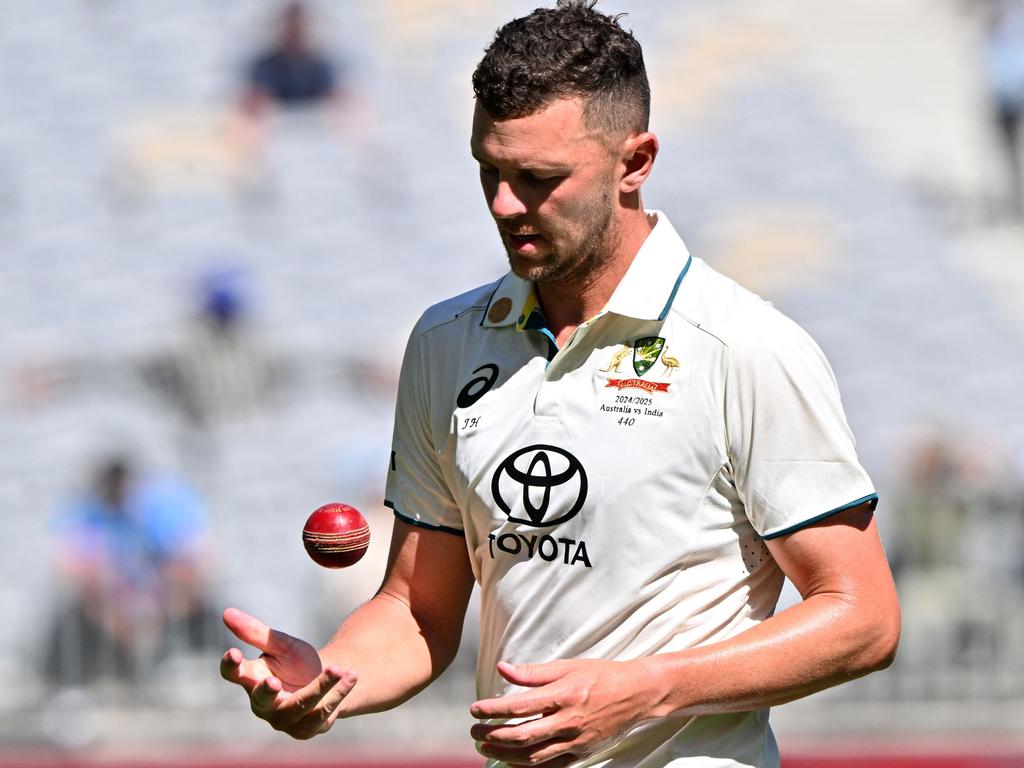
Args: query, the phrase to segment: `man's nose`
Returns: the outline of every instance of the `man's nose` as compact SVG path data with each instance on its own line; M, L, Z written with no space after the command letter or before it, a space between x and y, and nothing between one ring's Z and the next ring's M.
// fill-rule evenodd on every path
M506 180L499 180L490 204L493 217L499 219L511 218L525 214L527 210L525 205Z

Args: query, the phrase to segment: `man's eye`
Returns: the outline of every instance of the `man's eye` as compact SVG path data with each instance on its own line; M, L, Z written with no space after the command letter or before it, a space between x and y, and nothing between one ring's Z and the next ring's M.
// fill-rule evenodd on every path
M497 174L497 169L491 166L480 164L479 167L480 174L489 176Z
M521 175L527 182L544 183L554 183L561 180L564 176L555 174L551 175L546 174L540 175L531 171L523 171Z

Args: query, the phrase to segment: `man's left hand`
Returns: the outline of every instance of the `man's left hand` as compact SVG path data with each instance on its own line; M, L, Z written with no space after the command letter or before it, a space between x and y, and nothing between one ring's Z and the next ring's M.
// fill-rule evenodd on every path
M642 710L650 701L650 680L646 668L633 662L578 659L539 664L515 665L500 662L496 668L507 681L531 690L502 697L477 701L471 707L472 716L479 719L528 719L517 724L473 725L471 735L483 756L500 760L512 766L542 766L546 768L560 768L601 751L620 739L645 716Z

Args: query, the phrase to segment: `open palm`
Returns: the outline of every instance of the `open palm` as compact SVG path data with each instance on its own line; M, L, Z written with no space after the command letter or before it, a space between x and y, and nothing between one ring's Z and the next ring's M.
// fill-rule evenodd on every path
M263 653L255 659L242 659L240 650L234 655L235 648L228 652L238 665L236 681L249 691L270 676L279 679L285 692L293 692L307 685L323 671L322 662L317 651L311 644L269 627L257 619L241 611L230 609L224 615L225 624L242 641L254 646Z
M239 648L230 648L221 659L221 675L227 680L244 688L248 694L253 713L274 727L298 739L307 739L329 730L341 712L340 705L357 681L357 676L334 665L324 666L316 649L307 642L270 628L259 620L232 607L224 612L224 623L239 639L259 649L262 655L254 659L246 659Z

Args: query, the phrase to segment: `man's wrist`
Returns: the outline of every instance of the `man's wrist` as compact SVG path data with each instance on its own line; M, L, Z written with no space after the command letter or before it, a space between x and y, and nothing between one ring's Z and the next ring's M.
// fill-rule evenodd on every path
M678 700L680 689L679 683L675 678L679 664L668 655L655 655L634 659L634 678L637 682L637 697L641 704L641 720L660 718L671 715L681 708Z

